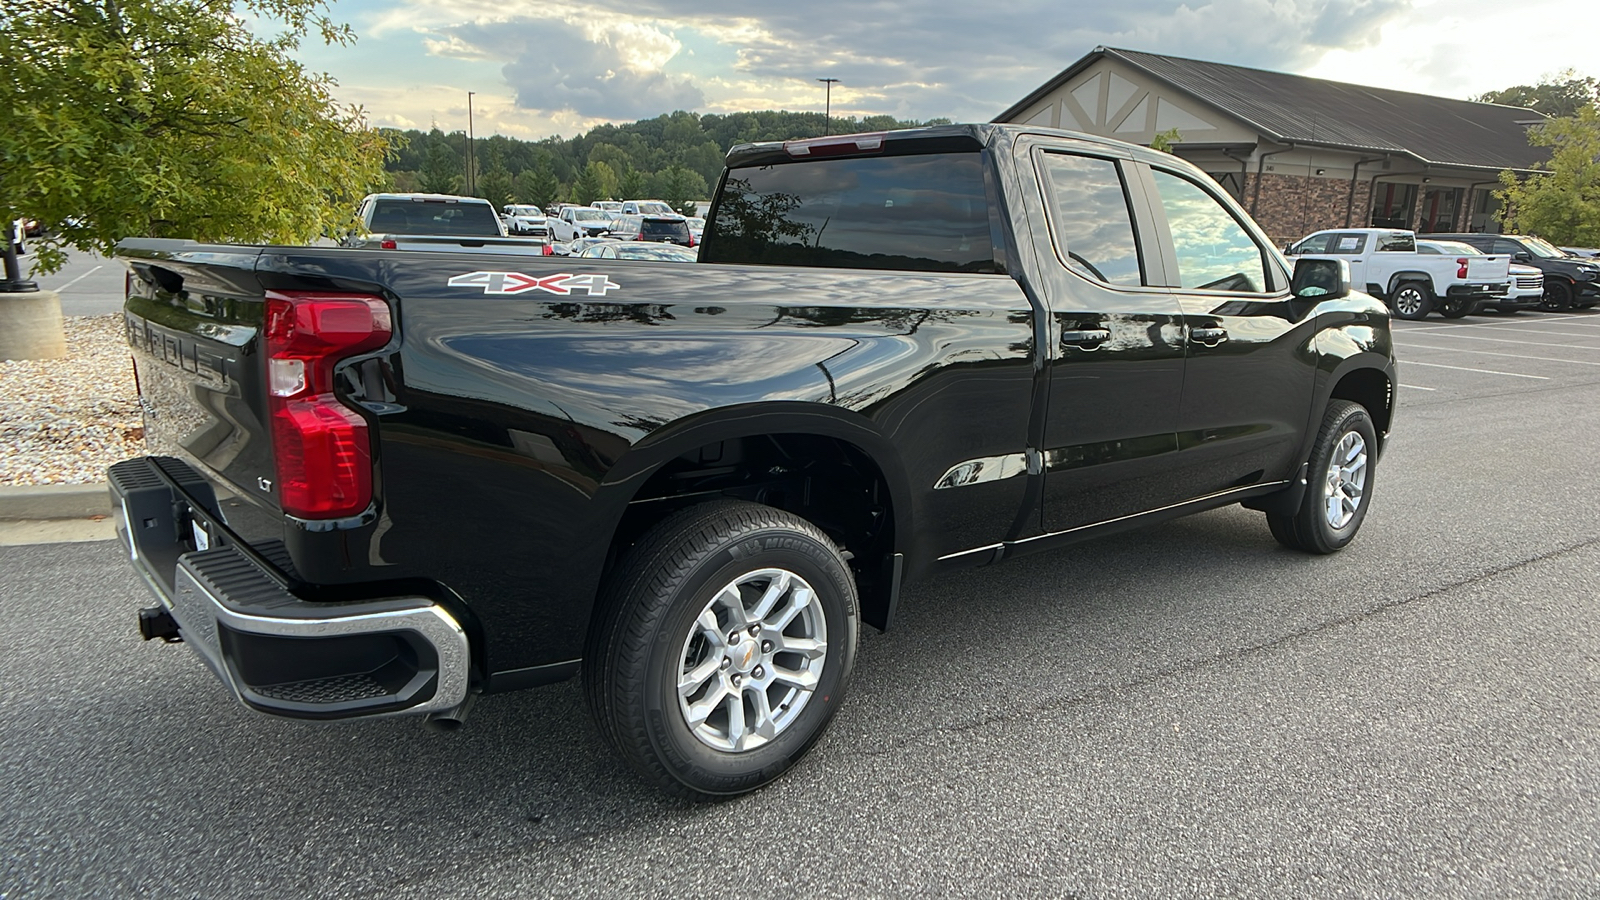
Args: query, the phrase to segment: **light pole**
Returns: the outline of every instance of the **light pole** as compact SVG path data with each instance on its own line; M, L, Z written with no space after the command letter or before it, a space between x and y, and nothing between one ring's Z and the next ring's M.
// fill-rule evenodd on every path
M467 175L466 179L467 185L466 193L470 196L475 194L474 138L473 129L472 98L476 92L468 91L469 125L467 136L467 148L466 159Z
M825 135L831 133L831 88L834 83L839 83L841 79L829 77L816 79L817 81L825 84Z

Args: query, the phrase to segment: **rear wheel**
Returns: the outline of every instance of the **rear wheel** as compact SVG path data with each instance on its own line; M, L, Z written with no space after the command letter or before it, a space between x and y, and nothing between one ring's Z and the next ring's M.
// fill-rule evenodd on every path
M1474 301L1464 298L1453 298L1447 297L1439 304L1439 312L1443 317L1453 319L1463 318L1473 311Z
M1395 289L1391 298L1391 305L1396 317L1408 320L1419 320L1425 318L1432 309L1433 299L1430 289L1422 282L1402 282Z
M858 626L856 585L836 545L812 524L784 511L740 501L717 501L687 509L661 522L626 554L602 600L606 614L593 630L584 660L584 681L591 710L603 735L630 766L669 792L688 797L729 796L751 791L777 778L817 742L842 700L853 668Z
M1572 307L1573 292L1571 284L1557 278L1548 278L1545 283L1540 308L1547 311L1557 312L1566 311Z
M1291 515L1268 514L1268 524L1274 538L1285 547L1317 554L1334 553L1353 540L1361 525L1370 503L1377 446L1375 430L1366 408L1349 401L1335 400L1330 403L1309 459L1308 482L1300 508Z

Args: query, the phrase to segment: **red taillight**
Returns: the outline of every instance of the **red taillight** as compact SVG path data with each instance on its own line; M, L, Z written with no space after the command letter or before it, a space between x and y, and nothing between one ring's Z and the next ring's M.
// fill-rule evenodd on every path
M1465 258L1457 258L1458 267L1457 276L1459 278L1466 278L1468 270L1468 260Z
M338 518L365 511L372 499L372 460L366 420L338 400L333 391L333 370L338 361L385 345L392 331L389 306L376 296L314 292L267 292L265 340L271 434L277 469L280 507L287 513L302 518Z
M550 256L554 255L553 246L549 243L543 244L542 255L546 256Z
M391 239L387 239L380 241L380 249L392 250L397 249L397 241Z

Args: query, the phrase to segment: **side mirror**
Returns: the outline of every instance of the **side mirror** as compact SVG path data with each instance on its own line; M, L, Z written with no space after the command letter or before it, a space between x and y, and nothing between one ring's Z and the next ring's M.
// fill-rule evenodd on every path
M1531 261L1531 254L1526 251L1516 251L1512 257L1514 261L1525 263Z
M1327 300L1344 298L1351 293L1351 276L1348 262L1342 259L1316 259L1303 257L1296 260L1290 289L1296 298L1312 300Z

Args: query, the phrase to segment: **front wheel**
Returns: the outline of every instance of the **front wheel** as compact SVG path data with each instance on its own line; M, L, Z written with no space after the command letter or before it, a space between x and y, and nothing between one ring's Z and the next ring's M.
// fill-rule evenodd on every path
M816 743L843 699L853 666L859 621L855 583L838 547L810 522L781 510L739 501L716 501L687 509L662 521L625 555L602 598L604 614L592 631L582 671L590 707L602 734L630 766L671 793L692 798L731 796L754 790L776 779Z
M1349 401L1335 400L1330 402L1309 459L1307 488L1299 509L1291 515L1268 513L1268 525L1275 539L1287 548L1327 555L1343 548L1356 536L1370 504L1377 444L1374 426L1366 408Z
M1428 287L1421 282L1403 282L1397 286L1392 295L1391 304L1397 318L1409 320L1423 320L1433 308L1433 297Z

